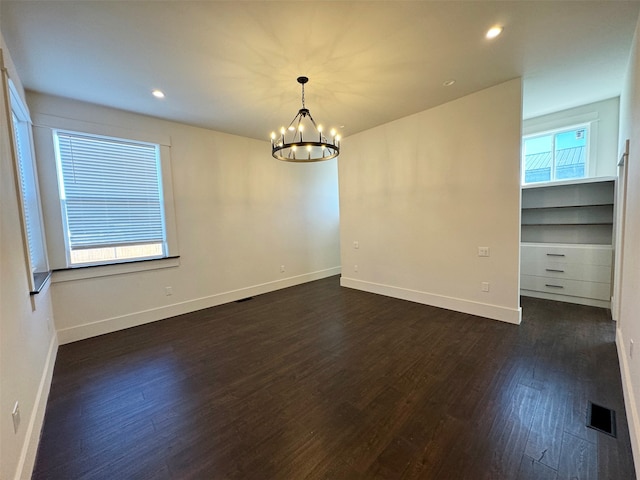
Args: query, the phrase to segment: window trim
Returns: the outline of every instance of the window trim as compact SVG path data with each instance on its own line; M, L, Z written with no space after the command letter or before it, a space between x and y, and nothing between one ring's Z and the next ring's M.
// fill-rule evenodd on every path
M590 177L591 160L592 136L594 134L593 121L583 121L585 122L574 123L551 129L537 131L522 135L521 140L521 186L539 185L544 184L549 184L572 180L578 180L585 179ZM584 128L587 132L586 151L583 177L576 177L560 179L555 178L556 174L555 167L555 137L557 134L579 129ZM525 182L526 172L525 140L546 136L548 135L554 135L553 153L554 152L551 170L551 176L550 180L537 182Z
M61 276L78 279L104 276L103 271L108 275L161 268L174 265L169 259L179 257L179 251L175 213L171 160L171 139L168 135L138 131L117 126L67 118L53 115L34 113L34 139L39 152L38 161L43 198L49 200L43 204L45 225L47 234L49 259L54 273L53 280L55 284ZM53 130L63 130L101 136L158 144L160 152L161 177L165 218L167 252L163 258L149 259L92 265L87 264L69 265L67 260L60 202L60 188L57 173L53 136ZM82 274L72 275L70 270L82 270Z
M14 170L14 178L18 203L24 256L30 295L40 293L51 276L47 252L41 198L36 165L32 120L28 108L6 70L2 68L3 76L3 89L6 101L7 119L9 127L9 141ZM18 152L18 145L15 138L19 135L24 135L25 146L29 158L23 159L22 154ZM30 205L26 205L27 196L23 186L23 177L32 187L32 194L34 198ZM14 116L20 124L14 125ZM28 241L30 230L32 242Z
M109 142L134 144L153 148L158 182L158 196L160 212L160 220L163 236L162 241L149 243L161 244L162 254L143 257L132 257L91 262L72 262L72 250L70 234L70 228L68 222L68 205L65 199L59 198L62 215L67 267L76 268L94 266L109 265L167 258L169 253L166 238L166 229L163 186L164 188L162 165L160 158L160 145L156 143L103 135L92 134L64 129L54 128L52 130L59 187L60 192L65 191L65 182L63 174L63 163L61 153L60 140L61 136L81 138ZM114 248L115 244L107 246L95 246L96 249L107 248ZM83 250L92 248L83 246L77 250Z
M134 273L145 271L176 267L180 266L180 256L172 256L168 257L128 261L119 263L92 265L79 265L72 268L55 269L52 273L52 282L56 283L101 277Z

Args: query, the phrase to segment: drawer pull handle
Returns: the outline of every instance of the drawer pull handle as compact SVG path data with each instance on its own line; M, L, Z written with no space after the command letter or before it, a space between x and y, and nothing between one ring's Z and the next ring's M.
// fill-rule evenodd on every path
M565 254L551 253L547 253L546 255L548 256L559 257L565 257Z
M558 285L549 284L545 284L546 287L557 288L561 289L565 287L564 286Z
M545 270L549 272L554 272L563 273L566 271L559 269L554 269L546 268Z

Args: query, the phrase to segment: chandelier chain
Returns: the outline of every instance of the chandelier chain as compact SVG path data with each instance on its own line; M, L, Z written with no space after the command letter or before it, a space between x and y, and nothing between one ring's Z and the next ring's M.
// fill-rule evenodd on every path
M305 98L304 83L302 83L302 105L303 109L306 108L305 105Z

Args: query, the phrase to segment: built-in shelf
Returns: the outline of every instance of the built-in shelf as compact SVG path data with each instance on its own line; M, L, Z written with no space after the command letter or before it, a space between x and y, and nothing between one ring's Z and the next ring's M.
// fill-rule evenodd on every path
M591 206L602 205L613 205L614 199L615 179L612 177L604 177L598 181L578 182L555 184L526 185L522 189L522 209L547 208Z
M523 242L546 243L594 244L611 245L612 241L615 191L615 177L607 177L585 181L576 181L553 184L531 185L522 188L521 238Z
M611 206L611 203L606 203L602 204L578 205L579 206L572 205L563 205L551 206L529 207L523 207L523 210L532 211L541 209L548 210L568 209L581 208L586 208L602 206Z
M522 188L521 235L521 294L564 301L604 307L609 305L612 266L615 189L615 177L605 177L555 183L529 185Z
M547 226L551 227L558 226L569 226L573 225L577 226L594 225L606 225L610 226L612 224L607 222L601 223L594 222L576 223L556 223L548 222L546 223L522 223L522 225L527 226Z

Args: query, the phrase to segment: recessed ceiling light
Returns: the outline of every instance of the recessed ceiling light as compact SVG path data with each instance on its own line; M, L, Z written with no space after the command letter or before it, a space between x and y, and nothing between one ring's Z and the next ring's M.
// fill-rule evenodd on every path
M454 79L450 79L443 82L443 86L447 87L452 85L456 83L456 80Z
M165 98L165 94L160 90L159 89L155 89L152 91L152 95L157 98L162 99L160 98Z
M487 39L491 39L495 38L501 34L503 30L503 26L494 26L487 31L486 36Z

